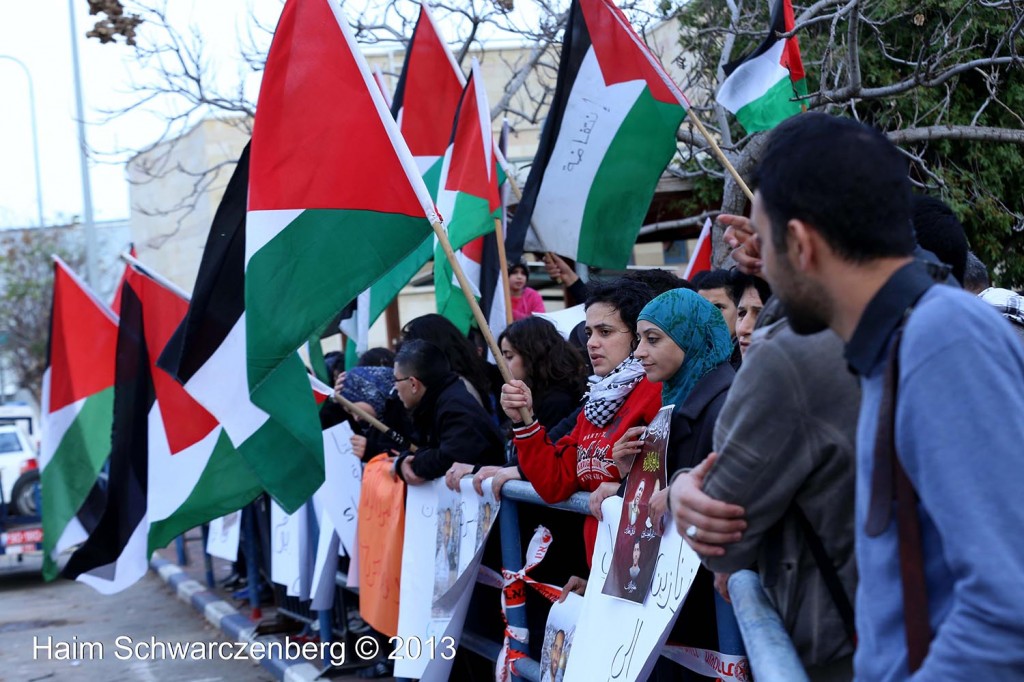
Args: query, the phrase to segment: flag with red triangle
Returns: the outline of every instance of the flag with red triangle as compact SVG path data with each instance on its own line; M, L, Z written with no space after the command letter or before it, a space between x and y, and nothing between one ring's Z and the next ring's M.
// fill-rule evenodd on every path
M173 377L155 363L189 309L187 300L135 267L130 267L122 285L120 326L118 330L116 380L114 391L113 439L106 506L94 531L68 562L63 575L87 583L103 594L115 593L131 585L145 574L152 553L189 529L241 508L263 491L259 481L235 449L217 419L195 401Z
M453 121L450 142L443 159L437 207L444 220L450 242L468 279L475 289L473 293L478 299L481 295L479 288L484 241L482 236L495 231L495 221L501 219L501 204L499 186L504 177L499 174L490 122L490 110L478 63L474 57L471 67L471 74L464 89ZM434 284L438 312L452 321L465 334L474 320L468 303L453 275L452 268L439 244L436 244L434 258Z
M465 78L438 29L426 4L421 2L418 18L406 52L403 69L391 102L391 110L432 198L437 196L443 158L450 141L452 123L465 83ZM433 237L428 235L413 251L364 292L343 312L341 328L349 340L346 356L346 364L354 364L357 355L367 349L369 328L414 276L433 257L434 247Z
M661 175L677 151L676 132L689 107L684 96L612 0L572 0L565 33L555 94L521 200L508 233L509 260L517 260L525 249L550 251L596 267L623 268L627 263ZM528 227L537 229L537 240L528 240Z
M44 374L42 392L42 427L40 451L44 566L44 577L51 581L58 573L56 559L59 553L83 541L92 530L103 504L103 490L97 483L99 474L110 453L114 392L115 357L118 326L117 318L61 259L55 258L54 281L47 368Z
M695 275L701 272L712 270L711 220L707 219L704 224L698 238L692 254L687 265L683 278L689 280Z
M259 95L251 145L248 209L245 238L245 342L249 393L254 404L302 443L302 449L289 454L289 472L263 481L288 512L296 508L283 501L302 502L323 482L323 447L318 417L304 367L294 351L336 319L338 311L419 245L432 231L431 222L436 220L432 199L359 49L339 6L328 0L287 0L272 43Z

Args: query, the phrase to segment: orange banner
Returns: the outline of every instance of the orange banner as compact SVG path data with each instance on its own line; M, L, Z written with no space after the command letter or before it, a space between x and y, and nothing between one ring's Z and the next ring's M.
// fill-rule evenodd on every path
M363 619L379 632L392 636L397 635L400 583L405 521L405 483L391 475L392 460L387 454L379 454L368 463L363 472L358 525L360 612Z

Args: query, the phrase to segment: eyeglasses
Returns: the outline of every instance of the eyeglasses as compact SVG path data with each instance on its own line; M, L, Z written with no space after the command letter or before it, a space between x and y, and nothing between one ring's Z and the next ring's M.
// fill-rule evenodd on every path
M394 380L396 384L401 382L408 381L414 378L414 377L409 376L411 377L399 378L395 378Z

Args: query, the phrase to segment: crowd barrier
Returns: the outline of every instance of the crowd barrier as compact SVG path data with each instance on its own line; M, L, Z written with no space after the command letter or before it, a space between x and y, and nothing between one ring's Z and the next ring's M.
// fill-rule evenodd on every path
M738 640L728 635L729 628L720 629L719 651L724 654L746 654L752 673L759 682L803 682L807 677L779 616L765 594L757 574L749 570L736 573L728 580L732 607L719 610L720 625L727 614L734 614L743 638ZM520 542L519 505L524 503L589 515L588 494L579 492L564 502L551 505L545 503L528 482L508 481L502 489L498 522L503 568L514 572L523 569L523 549ZM287 596L283 586L272 585L275 605L278 612L304 625L306 632L315 628L322 641L346 641L353 636L349 627L353 595L358 595L358 588L349 588L345 571L338 571L334 581L337 587L332 610L311 611L310 602ZM269 556L262 549L270 547L265 514L257 502L247 508L242 517L241 542L247 564L249 604L254 621L261 619L260 598L261 575L270 576ZM503 645L467 628L463 631L460 646L493 662L497 659ZM530 658L527 644L512 639L509 647L523 655L516 663L517 675L511 679L538 682L541 676L540 663ZM522 607L509 607L506 616L510 627L527 628L526 609ZM209 555L205 553L206 528L203 537L207 583L213 587L213 577ZM177 543L179 564L187 561L183 537ZM311 514L311 543L316 544L318 528Z

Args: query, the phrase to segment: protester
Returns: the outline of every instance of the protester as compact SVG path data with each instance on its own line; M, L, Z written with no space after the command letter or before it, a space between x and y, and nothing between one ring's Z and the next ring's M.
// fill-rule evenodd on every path
M366 366L375 367L375 366L392 368L394 362L395 354L392 350L382 347L376 347L367 350L359 356L357 366Z
M919 247L935 259L949 267L951 275L958 285L962 285L969 249L967 237L963 225L949 206L939 198L916 194L912 196L912 222L916 241Z
M521 320L534 314L545 312L545 305L539 292L527 286L529 276L528 269L525 263L516 263L509 266L509 286L512 304L513 320Z
M548 503L563 501L579 490L589 491L591 516L586 519L584 533L588 558L592 555L602 501L617 491L622 477L611 456L612 446L629 427L650 422L660 407L660 387L647 380L639 361L632 356L636 333L636 317L652 296L650 287L638 282L621 279L593 286L586 305L588 352L599 382L591 388L585 405L572 431L554 444L547 438L546 428L534 419L526 425L520 422L519 407L534 411L531 388L519 379L502 386L501 406L514 424L514 439L520 466L541 497Z
M552 323L540 317L529 317L512 323L500 334L498 342L512 377L530 386L534 397L534 416L541 425L551 428L574 412L586 388L586 379L583 361L576 350L562 338ZM506 480L521 480L522 476L514 460L506 467L482 467L474 477L474 485L480 493L483 479L494 477L492 487L496 494ZM450 488L457 489L459 479L467 473L466 466L457 464L445 476Z
M471 395L481 404L488 413L494 413L494 404L487 373L485 360L480 357L473 345L458 329L452 322L440 314L433 313L418 317L408 322L403 328L403 342L416 339L428 341L444 351L453 372L461 377Z
M730 362L735 369L739 368L742 358L736 335L737 303L742 292L737 290L736 283L736 273L726 269L716 269L698 273L692 277L692 285L699 294L719 309L727 325L729 333L734 345L734 349L730 357Z
M493 420L470 394L461 378L452 371L445 353L432 343L421 340L404 341L395 359L394 379L398 396L411 415L415 432L412 437L419 448L414 452L406 449L395 462L395 471L407 484L416 485L443 476L454 462L466 462L475 466L500 463L502 459L502 440Z
M985 265L973 252L969 251L967 256L963 284L963 288L970 293L977 295L991 286L988 270Z
M981 300L990 305L1008 321L1020 340L1024 342L1024 297L1017 293L1007 289L992 287L988 287L978 295Z
M761 278L737 272L733 275L733 291L736 298L736 342L741 354L744 358L749 348L758 318L771 294L771 290L767 283Z
M812 682L852 679L852 603L856 580L853 521L855 462L854 442L860 390L855 379L846 369L841 340L829 330L805 337L793 333L776 299L771 301L761 315L762 327L755 336L715 425L715 457L676 477L669 489L673 516L686 541L701 555L705 566L719 573L716 584L725 596L727 574L756 565L764 587L776 607ZM710 536L730 539L746 524L741 541L711 545L705 515L714 510L735 526Z
M638 317L639 345L633 354L642 364L648 380L662 384L662 405L673 405L666 462L667 475L695 466L711 452L713 428L735 375L729 360L733 347L725 321L714 305L693 291L677 289L660 295L645 306ZM715 606L711 572L701 568L687 598L673 635L683 645L717 650ZM626 431L613 448L613 457L623 475L627 475L635 457L642 452L644 427L633 427ZM651 519L661 519L667 511L668 488L664 488L652 494L649 501Z
M1016 679L1024 665L1024 547L1015 536L1024 523L1024 509L1017 502L1019 483L1024 475L1024 419L1007 419L992 429L992 415L1024 413L1024 351L1007 325L988 305L953 287L937 286L922 264L915 261L906 160L881 133L848 119L807 112L774 128L761 158L751 220L761 251L759 260L774 291L788 309L793 330L804 335L830 328L844 340L846 360L859 375L863 391L857 437L856 546L859 578L856 619L858 643L853 666L858 680L938 679Z

